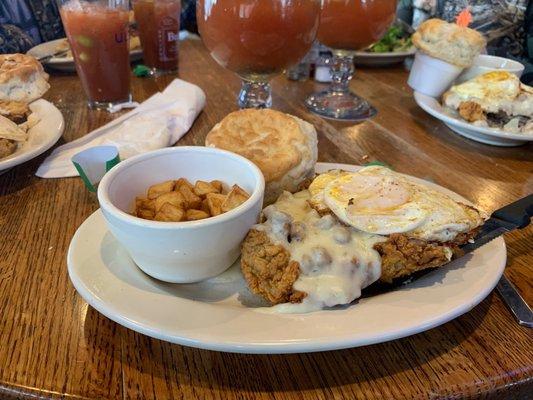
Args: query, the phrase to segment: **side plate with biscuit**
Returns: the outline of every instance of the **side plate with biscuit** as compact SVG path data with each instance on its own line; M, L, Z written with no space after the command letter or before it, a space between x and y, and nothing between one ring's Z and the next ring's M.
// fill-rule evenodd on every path
M0 173L4 172L8 169L34 158L41 154L53 146L58 141L62 134L64 129L64 120L60 110L51 103L43 99L39 99L29 104L29 110L30 114L28 120L27 140L19 142L14 152L0 159Z
M246 353L287 353L321 351L360 346L392 340L421 332L444 323L470 310L489 294L501 277L506 261L506 249L503 239L499 238L471 253L394 290L361 298L350 304L308 313L275 313L261 297L250 293L237 262L221 275L198 283L177 285L156 280L143 273L135 264L107 228L101 211L97 211L80 226L70 245L67 261L70 278L80 295L94 308L109 318L129 328L150 336L178 344L213 350ZM333 169L358 172L359 166L318 163L315 172L323 173ZM466 200L444 188L416 178L409 178L422 185L444 193L456 200L468 204Z

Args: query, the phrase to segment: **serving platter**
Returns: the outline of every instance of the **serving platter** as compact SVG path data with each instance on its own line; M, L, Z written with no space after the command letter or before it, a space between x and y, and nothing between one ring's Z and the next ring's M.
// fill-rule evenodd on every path
M28 140L18 147L14 153L4 158L0 158L0 174L8 169L34 158L46 151L56 143L62 135L64 128L64 122L63 115L57 107L51 103L43 99L38 99L29 105L30 111L35 114L38 121L33 127L28 130Z
M378 53L374 52L362 51L355 52L355 56L354 61L356 65L365 66L381 67L403 62L406 58L414 56L417 50L413 47L413 48L406 51L390 52Z
M452 130L460 135L479 142L492 145L507 147L523 145L529 141L533 141L533 134L523 133L511 133L498 129L476 126L472 124L453 116L446 112L445 108L440 103L439 99L414 91L414 96L416 103L425 111L436 118L440 120Z
M61 38L51 41L42 43L30 49L27 53L28 54L38 58L57 52L58 46L67 38ZM75 72L75 65L73 57L53 57L50 59L43 62L43 65L60 71L71 72ZM130 63L142 59L143 54L141 48L136 48L130 51Z
M94 308L115 322L148 336L187 346L227 352L275 354L332 350L383 342L415 334L442 324L470 310L487 296L501 277L506 261L506 247L502 238L498 238L467 256L431 272L415 281L393 291L361 299L349 305L306 314L274 314L255 296L248 291L237 263L217 277L195 284L169 284L151 278L136 267L124 249L108 231L102 214L98 209L79 227L70 244L67 259L69 276L78 293ZM316 166L317 173L337 168L356 171L361 167L351 165L320 163ZM432 183L413 178L435 189L444 191L458 200L467 201L456 194Z

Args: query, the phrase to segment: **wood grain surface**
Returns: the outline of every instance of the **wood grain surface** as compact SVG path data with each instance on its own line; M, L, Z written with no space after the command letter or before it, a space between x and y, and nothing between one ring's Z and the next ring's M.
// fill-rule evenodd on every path
M331 352L274 356L226 354L183 347L144 336L114 323L87 305L75 291L67 276L66 251L76 229L98 206L95 196L87 191L79 178L47 180L33 175L47 153L0 175L0 398L145 399L429 399L489 398L498 399L528 399L533 391L533 332L518 325L495 292L470 312L442 326L414 336L382 344ZM308 113L301 104L306 95L325 86L311 82L291 82L281 75L273 81L274 107L311 121L319 130L319 160L360 164L378 159L399 171L425 178L452 189L489 211L533 192L533 145L511 148L493 147L464 139L418 108L406 83L407 74L401 65L387 69L359 69L351 86L378 108L379 114L370 121L357 125L324 120ZM179 77L199 85L207 94L207 106L192 128L177 145L202 145L209 129L236 106L237 78L215 64L199 42L182 42ZM56 104L64 114L67 128L59 144L74 140L115 117L88 108L77 76L53 73L47 99ZM533 232L531 228L505 236L508 249L507 275L528 302L533 305ZM167 85L172 77L154 79L133 78L133 97L140 102Z

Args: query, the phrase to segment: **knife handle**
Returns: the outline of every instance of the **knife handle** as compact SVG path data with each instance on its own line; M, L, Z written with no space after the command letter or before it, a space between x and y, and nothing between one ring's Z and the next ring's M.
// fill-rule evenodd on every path
M491 216L514 224L520 229L525 227L530 224L530 219L533 215L533 193L523 198L497 210Z

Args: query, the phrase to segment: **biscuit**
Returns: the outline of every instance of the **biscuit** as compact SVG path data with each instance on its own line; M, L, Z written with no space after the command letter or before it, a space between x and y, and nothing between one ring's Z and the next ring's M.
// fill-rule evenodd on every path
M31 56L23 54L4 54L0 56L0 100L23 102L29 103L41 97L49 89L48 76L44 71L42 66L37 59Z
M445 61L458 66L466 68L471 66L475 59L486 45L484 37L478 32L472 29L438 19L429 19L420 25L412 38L414 45L423 52L431 56Z
M315 128L310 124L296 117L278 111L267 109L245 109L228 114L225 118L210 131L206 138L206 146L221 148L242 155L256 164L264 175L266 184L265 193L265 203L268 204L276 200L279 195L285 190L292 192L297 191L299 184L314 174L314 168L317 158L317 136Z

